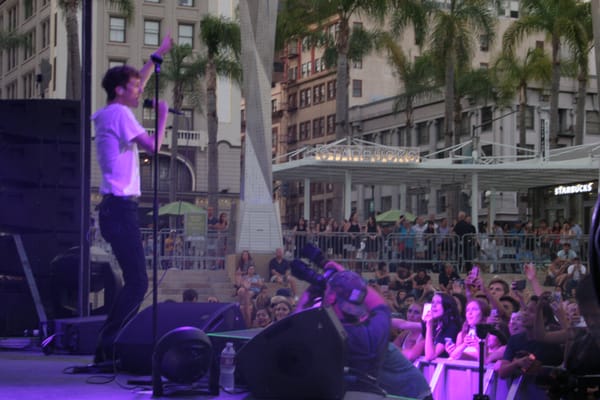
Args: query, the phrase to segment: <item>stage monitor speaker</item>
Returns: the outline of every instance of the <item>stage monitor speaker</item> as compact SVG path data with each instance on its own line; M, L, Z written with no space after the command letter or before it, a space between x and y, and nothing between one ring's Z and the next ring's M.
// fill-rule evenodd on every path
M196 327L205 332L218 332L245 329L245 323L237 304L231 303L186 303L165 302L157 304L158 309L157 340L167 333L176 328L187 326ZM152 336L153 332L152 325L152 306L148 306L133 318L120 331L115 341L115 353L120 362L120 369L135 374L150 374L152 367L151 363L153 350Z
M346 332L336 316L330 308L312 308L289 316L266 328L246 344L238 354L237 365L244 382L246 382L254 398L259 399L342 399L345 393L344 372L346 348L345 344Z

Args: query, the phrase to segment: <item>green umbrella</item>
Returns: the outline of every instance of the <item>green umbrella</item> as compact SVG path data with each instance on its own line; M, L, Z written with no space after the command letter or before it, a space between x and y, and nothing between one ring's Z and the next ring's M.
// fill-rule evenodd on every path
M412 222L416 217L412 213L397 209L393 209L384 212L376 216L376 222L381 223L393 223L397 222L402 215L407 219Z
M170 215L176 216L188 214L193 213L201 213L205 211L191 203L184 201L176 201L164 205L159 208L158 212L159 216ZM149 213L151 216L152 212Z

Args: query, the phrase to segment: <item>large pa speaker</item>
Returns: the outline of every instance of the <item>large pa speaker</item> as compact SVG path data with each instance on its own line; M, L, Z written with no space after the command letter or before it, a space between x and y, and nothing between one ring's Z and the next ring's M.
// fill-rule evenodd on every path
M0 231L14 233L34 233L38 232L59 233L75 233L79 236L80 222L79 211L81 207L80 183L81 169L80 145L81 139L79 102L67 100L0 100L0 205Z
M205 332L221 332L242 329L246 328L244 320L236 303L187 303L164 302L157 304L158 321L157 328L157 340L167 333L176 328L187 326L196 327ZM136 374L150 374L152 370L152 355L153 351L152 306L149 306L140 312L125 325L118 334L115 341L115 357L120 360L120 368L125 371Z
M336 316L330 308L313 308L291 315L268 327L247 343L238 353L237 366L244 382L246 382L254 398L261 399L342 399L345 393L344 372L346 348L345 344L346 332Z

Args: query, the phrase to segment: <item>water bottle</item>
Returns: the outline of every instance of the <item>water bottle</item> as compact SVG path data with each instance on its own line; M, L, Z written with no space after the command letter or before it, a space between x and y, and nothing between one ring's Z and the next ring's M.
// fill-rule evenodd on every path
M227 342L225 347L221 353L220 362L220 369L219 384L225 391L232 392L234 389L235 356L236 355L234 347L232 342Z

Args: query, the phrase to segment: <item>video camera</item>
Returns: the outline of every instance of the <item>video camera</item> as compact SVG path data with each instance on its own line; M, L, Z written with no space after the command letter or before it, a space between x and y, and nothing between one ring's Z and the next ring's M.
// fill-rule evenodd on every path
M335 268L326 268L325 266L329 261L318 247L309 242L305 245L301 251L301 255L307 259L318 267L323 269L323 275L310 268L305 262L297 258L291 262L291 271L294 276L299 279L307 282L323 291L325 290L327 282L331 276L337 272Z

